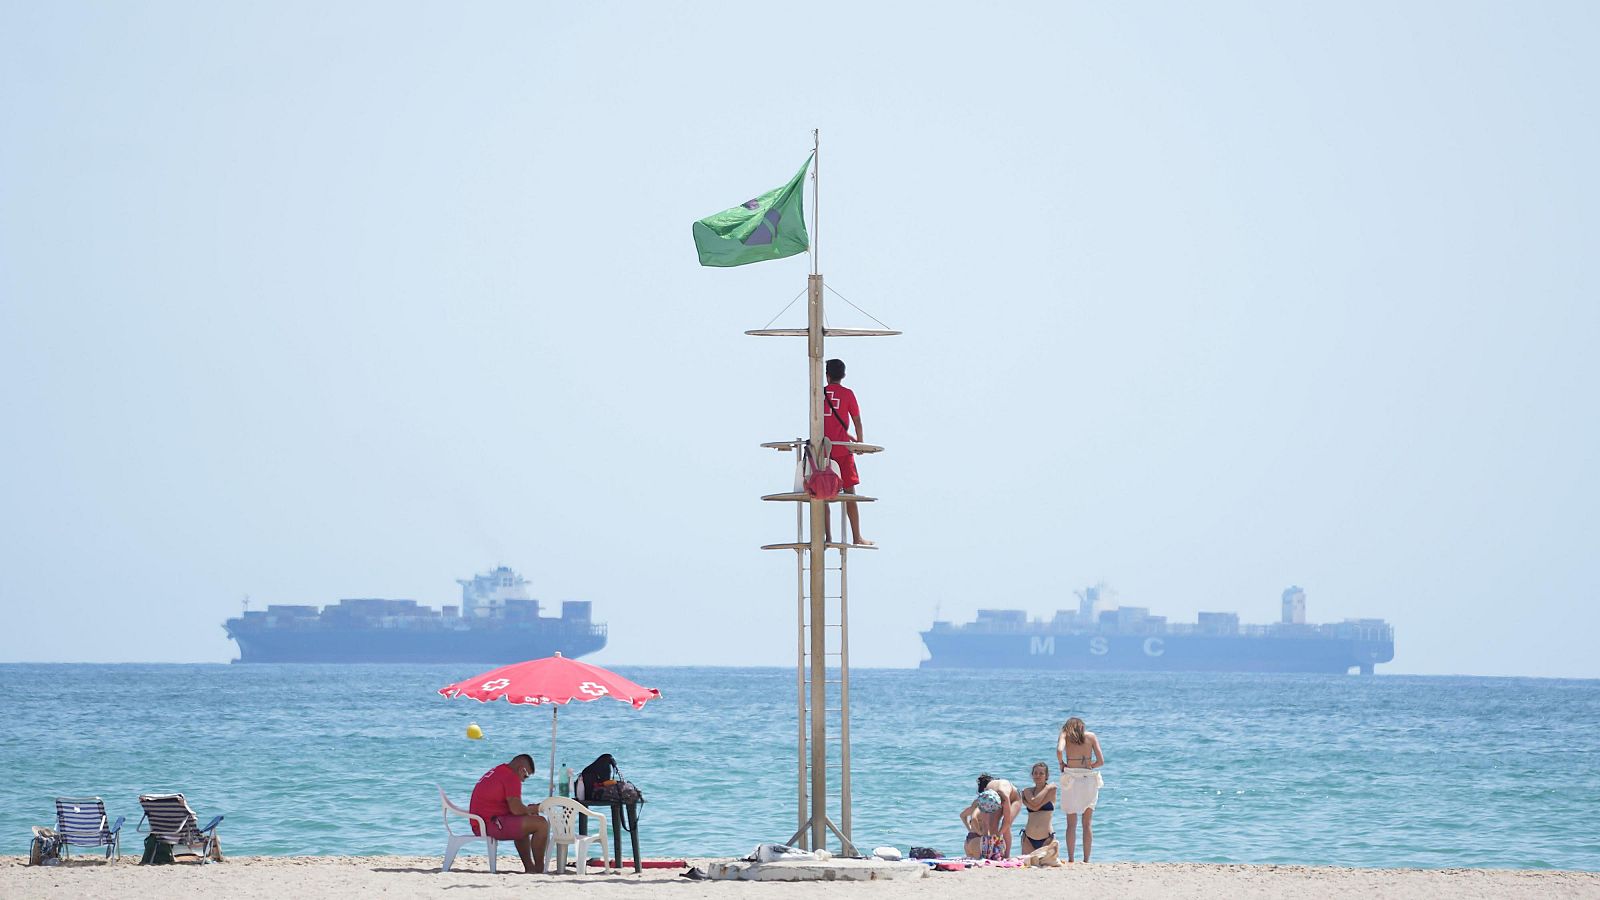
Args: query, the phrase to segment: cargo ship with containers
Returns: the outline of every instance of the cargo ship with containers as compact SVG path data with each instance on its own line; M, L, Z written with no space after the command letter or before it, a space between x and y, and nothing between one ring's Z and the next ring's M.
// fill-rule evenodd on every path
M1296 585L1283 591L1281 621L1263 625L1241 624L1237 612L1200 612L1195 623L1171 623L1145 607L1113 605L1101 585L1078 592L1079 608L1057 611L1051 619L1031 618L1024 609L981 609L972 623L936 622L920 635L930 655L920 666L930 668L1301 673L1373 673L1376 665L1394 660L1394 628L1382 619L1359 618L1328 624L1306 623L1306 593Z
M510 568L504 566L457 582L462 588L462 603L435 609L409 599L355 598L327 605L268 605L263 611L246 608L239 617L228 619L223 627L239 648L238 663L509 663L561 653L571 659L600 650L607 642L607 626L592 622L590 601L562 601L559 617L541 615L542 603L528 596L527 581Z

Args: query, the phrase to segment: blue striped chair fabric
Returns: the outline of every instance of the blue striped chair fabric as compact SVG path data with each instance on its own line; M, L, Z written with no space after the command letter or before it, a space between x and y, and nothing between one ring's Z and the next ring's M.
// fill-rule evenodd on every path
M203 827L199 827L197 815L189 807L183 793L160 795L142 795L138 798L144 813L139 830L146 830L173 846L174 852L210 856L216 845L216 829L224 817L219 815Z
M125 820L119 816L114 823L109 823L104 803L100 797L56 798L57 831L67 846L105 846L108 858L119 854L120 829Z

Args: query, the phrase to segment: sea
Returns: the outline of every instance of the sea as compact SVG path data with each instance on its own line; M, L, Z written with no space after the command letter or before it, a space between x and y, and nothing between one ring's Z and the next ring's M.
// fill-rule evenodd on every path
M964 832L956 817L975 794L975 777L984 771L1026 785L1034 761L1053 762L1056 734L1065 717L1081 716L1099 737L1107 760L1094 825L1094 860L1600 870L1600 681L1461 677L1094 673L865 669L852 672L853 837L861 848L925 846L959 856ZM182 791L203 820L222 813L221 842L230 855L440 855L445 846L439 788L463 806L481 773L523 751L539 761L524 796L547 794L553 709L443 698L436 689L490 666L384 665L56 665L0 664L0 853L25 853L31 825L52 823L54 796L101 795L113 816L127 816L124 851L139 852L139 793ZM643 854L654 857L744 855L760 842L786 842L797 829L796 686L793 668L618 668L619 672L664 694L641 710L607 699L562 707L557 724L556 766L577 769L608 752L645 796L638 827ZM483 729L481 741L465 736L471 722Z

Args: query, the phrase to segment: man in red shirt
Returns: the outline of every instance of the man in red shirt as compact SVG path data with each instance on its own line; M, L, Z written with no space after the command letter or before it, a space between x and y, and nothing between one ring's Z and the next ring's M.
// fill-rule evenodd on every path
M486 824L488 836L496 840L514 841L527 873L543 874L548 827L547 821L532 808L525 805L521 798L521 784L534 773L535 767L532 756L521 753L508 763L496 766L483 775L473 790L468 809L474 815L481 816ZM474 833L480 833L474 821Z
M836 445L841 442L862 442L864 433L858 401L852 391L841 384L846 372L845 364L839 359L829 359L824 366L829 385L824 388L824 436L834 443L830 455L840 473L844 492L853 495L860 480L852 451ZM873 542L863 538L860 533L858 503L847 502L842 504L856 545L872 546ZM856 431L853 437L846 424L852 420ZM828 518L830 542L831 538L831 514Z

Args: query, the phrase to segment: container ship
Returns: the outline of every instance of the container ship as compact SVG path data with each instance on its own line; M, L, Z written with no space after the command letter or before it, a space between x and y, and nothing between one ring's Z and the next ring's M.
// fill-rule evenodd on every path
M592 622L590 601L563 601L559 617L541 615L541 601L528 597L527 582L508 566L456 582L462 587L462 603L435 609L408 599L347 598L319 609L316 605L268 605L264 611L247 609L222 627L239 646L239 663L510 663L559 653L574 658L600 650L607 642L607 626Z
M1057 611L1052 619L1030 618L1024 609L980 609L975 621L959 625L939 620L920 635L931 657L920 664L925 668L998 668L1059 670L1347 673L1373 674L1375 665L1394 659L1393 627L1381 619L1360 618L1329 624L1306 623L1306 593L1296 585L1283 591L1281 622L1265 625L1241 624L1237 612L1200 612L1195 623L1172 623L1143 607L1110 605L1099 586L1078 592L1079 609Z

